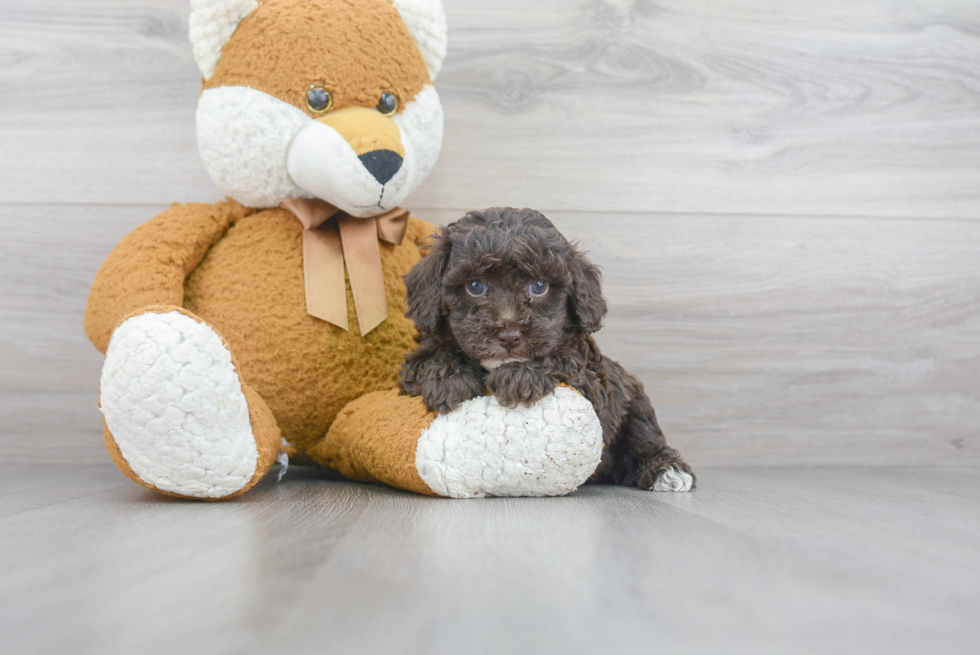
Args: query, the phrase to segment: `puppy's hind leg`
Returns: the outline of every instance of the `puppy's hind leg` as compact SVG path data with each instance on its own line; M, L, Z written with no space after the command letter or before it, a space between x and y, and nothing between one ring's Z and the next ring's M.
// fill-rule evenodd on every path
M679 452L667 445L666 439L657 422L654 410L646 396L641 391L630 403L626 416L613 444L613 475L617 482L646 490L670 492L688 492L696 487L696 478L691 468L682 458Z

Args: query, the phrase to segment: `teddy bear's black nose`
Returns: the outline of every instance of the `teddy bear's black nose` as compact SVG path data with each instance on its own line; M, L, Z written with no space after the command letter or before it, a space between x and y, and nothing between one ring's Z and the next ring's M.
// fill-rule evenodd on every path
M363 165L372 175L377 181L383 185L390 181L400 169L403 163L403 157L391 150L377 150L361 155L359 158Z

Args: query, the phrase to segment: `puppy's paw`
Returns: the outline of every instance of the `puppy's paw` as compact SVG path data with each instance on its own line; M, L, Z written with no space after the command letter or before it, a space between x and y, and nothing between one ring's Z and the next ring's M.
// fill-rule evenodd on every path
M555 381L549 376L541 371L530 362L515 362L502 365L490 372L486 382L486 387L503 407L511 409L521 406L529 407L554 391L556 387Z
M450 378L426 385L422 389L423 399L429 411L445 414L457 409L461 404L469 400L485 395L484 383L480 378L466 374L460 374Z
M421 347L415 352L408 355L399 375L400 386L403 393L413 396L421 396L428 410L442 414L451 412L467 401L486 394L485 384L486 372L477 364L465 359L458 353L429 344Z
M637 476L635 486L641 489L660 492L688 492L696 487L696 478L689 465L682 461L676 461L668 464L662 463L656 464L646 469Z
M690 492L694 485L694 476L675 467L663 468L658 474L651 490L659 492Z

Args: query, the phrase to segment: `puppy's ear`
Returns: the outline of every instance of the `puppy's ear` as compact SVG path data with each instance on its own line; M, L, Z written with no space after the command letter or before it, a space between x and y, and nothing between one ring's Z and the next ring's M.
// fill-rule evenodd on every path
M421 336L426 337L438 331L444 315L442 307L443 295L443 279L450 256L451 246L443 231L432 237L433 242L427 254L410 271L405 278L408 309L406 316L414 321Z
M570 268L572 276L572 289L568 300L569 308L574 324L583 331L590 334L598 331L601 327L601 322L607 311L607 306L601 290L601 274L599 269L588 261L580 252L573 251L570 263Z

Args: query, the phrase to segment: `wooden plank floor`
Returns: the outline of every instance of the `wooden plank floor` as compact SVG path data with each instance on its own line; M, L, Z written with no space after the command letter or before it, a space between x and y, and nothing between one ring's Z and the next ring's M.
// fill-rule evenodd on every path
M7 655L26 653L357 652L438 653L976 653L980 647L980 470L950 468L704 468L699 491L685 495L656 494L615 487L586 487L567 498L448 501L350 483L293 467L280 485L269 479L239 501L214 504L174 501L140 488L109 467L2 466L0 473L0 650Z

